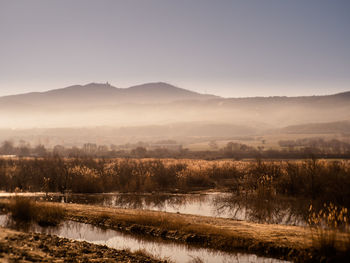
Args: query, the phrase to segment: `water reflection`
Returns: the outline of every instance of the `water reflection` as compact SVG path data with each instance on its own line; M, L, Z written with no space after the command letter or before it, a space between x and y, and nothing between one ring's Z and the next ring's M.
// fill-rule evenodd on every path
M262 223L296 225L306 225L306 223L308 212L308 201L305 200L277 197L262 198L257 196L239 196L232 194L233 195L217 196L213 201L213 205L216 209L218 215L224 214L231 218L238 219L260 223Z
M109 247L117 249L129 249L132 251L142 250L146 251L152 255L158 257L171 260L173 262L206 262L210 263L223 262L272 262L270 263L285 262L283 261L269 258L259 257L253 254L233 253L227 253L209 249L195 247L174 243L169 241L167 242L160 239L156 239L142 238L138 236L129 235L113 230L106 230L86 224L71 221L67 221L56 227L43 227L33 224L24 229L19 225L13 224L6 215L0 215L0 226L10 227L18 230L36 232L54 235L71 239L90 242L95 244L106 245Z
M227 193L184 194L169 194L165 193L153 194L137 194L112 193L108 194L71 194L63 195L55 194L47 197L43 196L32 197L37 199L55 202L75 203L107 206L121 208L138 209L159 211L206 216L236 219L262 223L297 225L306 225L309 205L308 201L297 199L277 197L269 197L268 199L255 196L239 196Z
M180 207L185 207L188 203L201 202L201 201L198 197L194 195L189 198L189 196L181 195L167 195L155 194L151 195L131 194L123 194L117 195L112 197L112 202L114 206L119 207L135 209L148 209L164 211L171 208L176 211L180 209Z

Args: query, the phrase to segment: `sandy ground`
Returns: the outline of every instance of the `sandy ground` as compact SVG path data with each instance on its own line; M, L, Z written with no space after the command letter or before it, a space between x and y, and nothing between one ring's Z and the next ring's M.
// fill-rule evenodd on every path
M148 263L162 262L150 258L140 253L131 253L125 250L121 251L102 246L92 244L85 242L72 241L64 238L60 238L56 236L52 236L40 234L28 234L15 231L0 227L0 262L150 262Z

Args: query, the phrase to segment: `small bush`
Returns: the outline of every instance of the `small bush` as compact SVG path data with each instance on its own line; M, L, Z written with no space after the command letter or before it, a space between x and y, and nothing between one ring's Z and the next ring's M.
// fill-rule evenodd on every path
M15 198L11 200L9 208L11 213L12 218L16 221L29 222L35 222L43 226L55 226L59 224L64 218L65 213L64 209L56 205L50 204L41 204L28 198L19 197L15 197Z
M17 221L23 221L27 222L32 221L35 216L36 212L34 208L34 201L28 198L15 197L15 198L11 200L9 208L11 213L12 218Z
M35 220L39 225L46 226L54 226L59 225L62 220L64 219L64 215L65 215L64 211L65 210L60 207L52 205L38 205L37 203L36 207L37 215L35 216Z

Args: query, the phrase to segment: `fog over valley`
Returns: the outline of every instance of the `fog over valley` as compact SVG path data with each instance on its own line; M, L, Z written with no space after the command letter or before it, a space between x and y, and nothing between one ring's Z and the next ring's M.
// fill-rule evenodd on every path
M202 94L180 88L164 82L158 82L135 86L125 89L117 88L108 83L103 84L95 83L84 85L76 85L49 91L6 96L0 98L0 116L2 120L0 127L0 140L26 141L34 145L43 144L49 147L53 147L58 144L79 146L89 142L108 145L115 144L135 143L139 141L152 142L171 139L186 145L190 143L203 142L210 140L238 140L265 135L272 136L282 134L303 134L319 136L328 135L346 137L349 132L350 108L350 92L323 96L295 97L269 97L225 98L209 94Z
M248 126L255 129L268 128L279 128L290 125L320 122L345 121L350 119L350 92L324 96L296 97L261 97L239 98L224 98L213 95L201 94L176 87L166 83L159 82L145 84L124 89L118 89L108 84L99 84L93 83L82 86L78 85L56 90L0 97L0 115L2 119L1 128L43 128L111 126L116 127L171 124L181 122L193 122L220 123Z

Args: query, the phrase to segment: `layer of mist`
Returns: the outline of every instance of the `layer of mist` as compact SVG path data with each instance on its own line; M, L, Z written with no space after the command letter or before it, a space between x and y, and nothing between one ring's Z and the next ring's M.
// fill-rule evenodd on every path
M207 137L213 139L279 133L309 134L338 133L347 134L350 130L350 92L324 96L294 97L263 97L241 98L223 98L218 96L198 93L176 87L166 83L149 83L124 89L114 87L107 83L103 84L92 83L83 86L78 85L56 90L0 97L0 140L26 140L39 143L49 139L62 144L71 141L77 144L86 142L109 143L118 143L141 140L164 139L179 139L185 142L189 137L193 141L199 137Z

